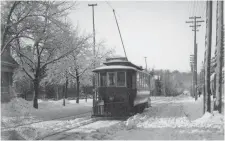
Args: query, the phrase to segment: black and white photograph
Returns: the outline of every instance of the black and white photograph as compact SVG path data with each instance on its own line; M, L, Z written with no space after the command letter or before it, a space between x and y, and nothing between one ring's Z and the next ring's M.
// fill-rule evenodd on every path
M105 1L83 0L23 0L2 0L0 5L1 13L1 109L1 140L224 140L224 31L225 5L223 0L179 0L175 1L169 0L147 0L143 1L133 0L109 0Z

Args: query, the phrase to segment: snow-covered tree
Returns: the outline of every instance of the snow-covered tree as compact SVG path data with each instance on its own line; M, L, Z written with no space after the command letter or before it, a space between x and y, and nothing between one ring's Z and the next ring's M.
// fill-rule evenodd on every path
M91 85L93 73L92 72L94 62L97 64L99 64L107 57L111 54L112 54L112 50L108 50L100 43L96 45L97 49L98 49L96 55L97 56L93 56L93 49L92 44L88 41L86 39L86 42L80 46L75 41L74 44L70 47L76 47L80 49L75 50L70 54L66 57L55 63L49 66L48 73L47 72L48 76L44 79L50 83L57 84L64 84L69 81L73 83L71 84L76 84L76 102L79 103L80 90L80 86L82 85L84 86ZM80 40L83 40L79 35ZM66 88L67 90L67 85Z
M67 12L71 7L72 2L47 1L32 1L26 3L28 8L32 11L33 14L26 18L21 21L19 25L13 27L13 31L18 32L22 26L27 29L23 32L23 36L18 37L13 40L10 45L13 49L15 57L19 64L21 68L25 73L32 81L34 86L34 100L33 107L38 109L38 102L37 102L39 91L40 82L46 75L47 66L50 64L55 62L65 57L71 53L71 52L77 48L69 48L68 45L72 42L70 37L72 36L70 31L71 29L70 25L65 22L65 18L67 17ZM23 8L18 8L20 9L14 11L15 18L20 17L20 11Z

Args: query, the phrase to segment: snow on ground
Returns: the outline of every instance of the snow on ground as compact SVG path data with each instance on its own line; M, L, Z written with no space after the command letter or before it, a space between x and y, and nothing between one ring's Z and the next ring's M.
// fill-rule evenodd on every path
M10 127L16 126L16 125L20 124L24 124L32 122L35 122L39 120L37 119L36 119L30 114L32 110L35 110L32 107L32 103L25 100L21 98L14 98L8 103L2 103L1 106L1 128Z
M1 106L1 122L3 126L1 127L11 127L27 123L35 122L43 120L43 121L48 120L64 117L70 116L74 116L80 114L90 111L91 111L92 104L92 100L88 98L87 103L84 99L80 100L79 104L76 104L75 100L66 100L66 106L63 106L63 100L54 101L50 100L48 101L40 100L38 101L39 105L38 109L33 108L32 103L33 105L32 101L27 101L21 98L14 98L8 103L2 103Z
M202 101L203 97L201 97L196 101L191 97L187 95L182 95L175 97L152 97L152 107L148 108L141 114L137 114L131 117L127 120L109 127L101 128L95 131L91 130L88 130L93 132L87 133L84 131L74 131L73 134L62 139L70 140L77 139L95 139L132 140L138 140L143 139L152 140L165 140L184 139L188 140L195 139L210 139L219 140L224 139L224 122L223 116L217 112L203 114L203 105Z
M134 115L125 121L109 120L97 121L84 126L78 127L80 125L91 122L91 119L87 119L83 118L79 119L63 120L47 121L42 124L32 124L32 126L27 126L18 128L16 133L19 133L24 139L40 139L40 137L70 128L76 128L59 134L45 138L43 139L51 139L55 140L64 139L64 140L85 139L89 140L98 139L130 140L133 139L137 140L144 139L164 140L185 139L187 140L192 139L212 139L216 140L220 139L224 139L224 116L216 112L203 114L203 97L199 97L196 102L193 98L186 94L175 97L151 97L152 107L145 109L143 113ZM79 104L75 104L75 100L70 100L66 101L66 107L62 107L62 100L60 101L39 101L40 111L46 111L44 112L36 113L36 115L44 115L42 114L56 116L72 113L80 109L84 110L84 107L89 107L90 110L93 103L89 102L87 103L83 101ZM35 115L36 112L31 112L30 115ZM48 109L45 107L51 107Z
M177 139L224 139L224 123L223 115L217 112L209 113L205 113L203 116L203 111L202 107L203 105L201 96L196 102L193 98L184 95L180 95L172 99L168 98L162 98L161 101L157 101L153 102L152 107L146 110L142 114L138 114L134 116L129 118L125 123L125 129L115 133L115 134L109 138L118 140L121 139L125 140L129 139L133 139L137 140L142 139L168 140Z
M81 125L86 124L92 122L92 119L90 118L75 118L77 119L68 120L64 120L60 121L60 120L47 121L30 125L26 126L20 127L16 129L19 134L25 139L29 139L33 140L36 139L40 139L48 135L49 135L66 130L67 129L75 128L80 126ZM27 134L27 130L28 131L32 132L33 136L30 136L30 134Z
M66 117L71 116L76 116L84 113L91 112L92 106L92 99L88 99L87 102L83 99L79 101L79 104L76 104L75 100L66 100L66 106L63 106L63 100L54 101L52 100L38 100L39 105L39 109L34 109L32 105L33 105L32 101L27 101L21 98L14 98L8 103L1 103L1 125L2 133L7 134L10 132L17 132L17 128L16 130L9 131L5 131L6 128L12 128L17 126L36 122L49 120ZM37 123L38 124L32 124L32 126L25 127L21 128L18 128L18 132L22 131L25 133L26 130L27 134L31 134L30 132L34 133L35 136L36 133L41 133L40 128L43 132L49 133L45 130L52 131L56 128L61 128L57 126L59 125L63 125L68 126L74 122L72 121L67 122L63 121L58 121L54 121L47 124L45 121L45 125L49 126L48 130L43 127L43 129L38 127L42 126ZM56 127L51 127L50 124L54 125ZM14 133L17 134L19 133Z
M104 139L107 134L105 132L104 134L105 129L114 127L120 123L122 121L114 120L104 120L102 121L97 121L93 123L83 126L80 127L75 129L70 130L52 137L45 138L45 140L57 140L61 139L65 140L84 139L92 140L93 139Z

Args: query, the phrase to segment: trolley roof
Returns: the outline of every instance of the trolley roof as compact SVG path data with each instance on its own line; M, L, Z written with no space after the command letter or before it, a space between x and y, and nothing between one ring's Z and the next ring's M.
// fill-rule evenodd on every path
M136 65L128 61L126 57L118 57L116 58L108 58L107 57L106 62L102 63L106 66L102 66L97 68L92 71L94 72L98 72L96 71L104 70L123 69L129 70L140 71L147 74L149 73L143 71L143 68Z
M115 65L111 65L113 66L105 66L99 67L93 70L93 72L99 71L102 70L106 70L119 69L126 69L133 70L137 71L137 69L133 67L129 66Z
M144 69L140 66L138 66L134 64L129 61L128 60L126 57L117 57L113 58L108 58L107 57L106 62L102 63L106 65L106 66L117 65L126 66L130 66L135 68L139 70L143 70Z

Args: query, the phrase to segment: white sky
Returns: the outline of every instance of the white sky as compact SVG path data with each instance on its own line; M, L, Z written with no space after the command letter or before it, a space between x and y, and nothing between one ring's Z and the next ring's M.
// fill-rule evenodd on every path
M148 1L143 2L127 1L109 1L110 5L115 9L122 36L129 61L133 62L137 65L141 65L145 68L145 62L144 57L147 57L147 62L148 68L176 70L185 72L190 71L190 65L189 60L190 54L193 54L194 50L193 43L194 37L194 33L189 26L190 24L185 23L191 15L201 16L204 21L205 19L205 3L207 2L201 1ZM111 7L104 1L78 1L78 5L76 10L72 11L70 17L74 26L78 25L81 30L92 34L93 30L92 19L92 8L87 5L93 3L99 4L95 8L95 18L96 40L100 41L104 40L108 48L115 48L116 54L119 55L124 56L123 48L121 42L115 19ZM205 45L205 23L201 23L200 31L197 32L198 54L198 71L199 71L204 57ZM212 46L212 55L214 56L215 41L213 39ZM215 17L215 7L214 9L214 19ZM216 2L214 2L214 7L216 6ZM215 32L213 32L213 36L215 37ZM213 26L215 26L215 22L213 22Z

